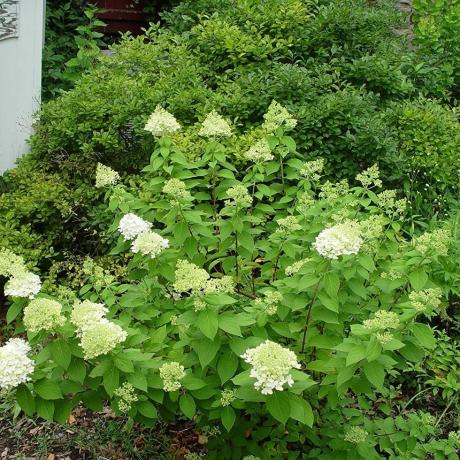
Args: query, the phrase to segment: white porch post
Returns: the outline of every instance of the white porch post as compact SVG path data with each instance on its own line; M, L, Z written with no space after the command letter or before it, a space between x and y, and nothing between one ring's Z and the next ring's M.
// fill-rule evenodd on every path
M0 174L9 168L13 167L16 159L27 151L27 145L26 141L32 131L32 117L39 107L41 88L41 64L44 33L44 18L45 0L0 0Z

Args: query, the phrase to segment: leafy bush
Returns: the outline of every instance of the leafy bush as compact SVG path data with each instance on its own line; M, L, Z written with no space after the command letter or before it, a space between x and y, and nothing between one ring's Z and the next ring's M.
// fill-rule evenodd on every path
M4 290L14 296L7 320L16 321L18 333L25 331L35 359L30 361L27 344L16 338L0 349L0 385L14 391L20 407L28 414L64 421L79 401L96 410L108 399L113 409L148 425L158 419L188 418L215 434L209 437L210 458L241 458L247 454L265 458L383 458L456 458L458 433L445 437L431 414L401 408L397 385L387 384L405 373L408 362L416 364L438 346L430 321L437 321L451 284L437 274L448 257L452 231L447 227L407 238L402 229L407 202L391 191L378 191L382 184L376 165L357 176L358 187L321 180L324 164L321 160L305 162L290 134L297 121L282 107L273 103L262 124L246 136L255 138L251 148L236 160L227 122L214 112L182 136L175 118L158 107L144 128L158 136L149 162L136 186L107 185L107 213L112 215L113 255L131 251L125 281L91 268L89 280L78 292L81 302L43 292L30 302L21 298L37 291L21 261L6 253L11 262L0 269L9 279ZM205 144L196 158L179 148L183 137ZM112 184L117 176L99 168L97 185ZM5 372L12 355L16 361Z

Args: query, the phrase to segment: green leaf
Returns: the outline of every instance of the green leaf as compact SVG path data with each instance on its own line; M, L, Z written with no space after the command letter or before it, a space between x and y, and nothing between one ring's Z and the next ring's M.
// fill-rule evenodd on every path
M26 415L31 416L35 413L35 401L30 391L26 385L20 385L16 391L16 399L19 405Z
M429 325L419 323L415 323L412 328L413 333L416 338L420 344L425 348L430 349L434 349L436 345L436 340L433 334L432 330Z
M43 379L35 383L34 388L35 392L42 398L46 400L55 400L60 399L63 397L61 389L57 383L51 380Z
M221 357L218 362L217 367L217 371L223 385L227 381L232 377L233 377L238 367L239 361L238 357L233 353L228 349Z
M218 320L217 313L209 309L207 309L199 313L196 323L199 328L204 335L210 339L213 340L218 330Z
M364 344L360 345L354 345L350 350L347 355L346 360L346 366L350 366L362 360L366 357L366 348Z
M86 375L86 369L85 362L81 359L76 358L74 357L71 362L70 366L68 367L67 372L71 380L81 383L83 383L85 379Z
M209 364L213 360L217 353L220 347L220 341L217 340L213 341L204 339L202 340L193 342L193 350L197 353L200 363L203 368Z
M377 388L382 390L385 376L385 372L384 367L380 362L376 361L372 361L365 364L363 368L365 375L369 382Z
M136 407L139 412L144 416L148 418L154 419L157 418L157 411L155 407L151 402L147 401L141 401L136 404Z
M227 315L223 314L225 315L220 315L218 319L219 328L230 334L240 336L242 335L241 332L240 326L238 322L238 318L233 315L234 316Z
M419 269L409 274L409 280L411 285L414 290L420 290L424 288L428 280L428 276L423 268L419 268Z
M70 347L64 339L56 339L50 343L51 355L53 359L57 364L65 369L69 367L71 360L72 355Z
M146 376L142 373L142 371L138 369L136 372L127 376L128 382L132 384L134 387L143 391L147 391L148 384Z
M206 386L206 382L192 374L187 374L181 381L183 387L189 390L197 390L205 387Z
M71 413L73 405L72 404L72 400L68 399L64 399L56 401L55 400L54 420L62 424L66 423Z
M332 298L327 295L323 292L319 293L318 298L319 302L325 307L330 310L337 313L339 310L339 303L337 299L338 298Z
M104 373L103 378L103 385L108 394L112 397L114 393L115 389L119 388L119 370L114 366L112 366Z
M228 432L230 431L234 424L236 419L236 415L234 410L231 406L227 406L222 409L221 413L221 417L222 423L225 428Z
M195 414L196 410L196 406L195 402L193 398L190 394L182 394L179 400L179 406L183 414L187 416L191 420Z
M24 303L16 301L9 307L7 313L6 318L7 324L9 324L15 320L22 311L24 307Z
M324 288L329 297L334 298L336 298L338 291L340 287L340 279L336 272L329 272L324 275L323 283L324 281ZM338 310L333 310L336 311Z
M54 409L55 411L54 403L51 401L40 398L36 398L36 406L37 414L44 419L49 421L53 421Z
M274 391L274 393L267 398L267 408L269 412L275 419L279 421L283 424L285 424L289 417L291 412L290 403L290 398L287 392Z
M307 401L300 397L292 394L290 394L290 417L310 427L313 427L314 417L313 412L311 406Z
M131 373L134 372L134 368L133 364L129 359L122 355L117 355L113 357L113 361L114 361L116 367L123 372L127 373Z

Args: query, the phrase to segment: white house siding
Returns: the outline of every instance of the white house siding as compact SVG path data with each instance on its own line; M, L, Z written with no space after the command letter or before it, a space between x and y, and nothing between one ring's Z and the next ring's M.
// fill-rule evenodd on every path
M39 106L41 87L41 63L44 27L44 0L19 0L17 5L18 13L17 34L11 33L11 21L8 15L13 15L16 8L14 0L0 0L0 12L3 12L3 22L0 16L0 173L13 166L16 159L27 151L27 140L32 130L32 118Z

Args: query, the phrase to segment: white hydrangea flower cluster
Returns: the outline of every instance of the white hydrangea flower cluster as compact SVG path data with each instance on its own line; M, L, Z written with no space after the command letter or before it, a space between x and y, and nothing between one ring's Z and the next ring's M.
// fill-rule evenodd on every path
M300 369L300 365L294 352L270 340L266 340L265 342L254 348L249 349L241 356L247 363L251 364L252 368L249 375L257 380L253 386L263 394L272 394L274 390L283 391L283 385L286 384L292 386L294 382L290 372L292 368Z
M41 288L41 281L38 275L27 271L17 271L7 282L4 288L4 292L5 296L19 297L33 299L39 292Z
M362 428L358 426L351 426L345 435L344 438L345 441L355 444L359 444L365 442L369 434L367 431Z
M264 116L264 122L261 127L268 133L272 133L281 127L287 130L291 130L295 128L297 124L297 120L291 116L287 109L277 102L278 101L273 100Z
M276 291L266 291L263 298L257 298L255 301L256 306L262 308L265 313L270 316L276 314L279 303L281 302L283 298L282 294Z
M363 327L368 330L373 332L384 331L388 329L397 329L400 324L400 320L398 314L394 312L385 310L379 310L374 313L374 318L365 320L363 322Z
M120 221L118 228L119 231L122 235L125 241L131 240L135 238L139 235L143 233L147 232L151 229L152 225L151 223L146 221L133 213L129 213L124 215Z
M130 411L133 403L138 401L138 397L135 392L135 389L133 385L127 382L126 381L123 385L115 390L114 395L121 399L118 402L118 407L121 412L126 413Z
M267 140L264 138L258 141L250 147L248 151L243 156L248 160L253 162L257 164L261 164L261 163L273 160L274 157L271 151L270 145Z
M108 353L114 349L117 345L125 341L127 337L127 333L121 327L105 318L108 310L103 304L95 303L88 300L75 303L71 315L71 322L76 328L77 335L80 339L80 345L82 348L86 359L91 359Z
M324 168L325 163L324 159L319 159L315 160L309 161L303 164L299 171L299 174L309 180L317 181L321 178L321 174Z
M10 340L0 348L0 389L9 390L29 381L30 377L34 370L34 362L27 355L30 351L30 347L28 343L22 339L16 338Z
M24 316L23 320L25 328L32 333L36 333L42 331L54 331L65 324L66 319L62 312L62 305L58 302L54 300L45 298L33 299L24 309Z
M452 241L452 235L450 230L444 229L437 229L431 232L427 232L414 239L413 242L415 249L424 255L431 253L440 256L447 256L449 251L449 247Z
M152 135L156 137L165 136L177 132L181 127L174 116L169 112L159 105L157 105L154 112L150 116L145 125L144 130L149 131Z
M364 240L361 237L359 224L354 221L347 221L325 229L316 237L313 246L320 255L329 259L335 260L344 255L353 255L358 253Z
M198 134L204 137L229 137L233 134L230 126L226 120L219 114L214 110L208 114L203 122L200 130Z
M143 255L148 256L153 259L157 257L163 250L169 247L169 240L162 237L155 232L151 231L139 234L132 244L131 249L132 253L139 253Z
M96 170L96 179L95 184L96 188L102 188L107 186L114 185L120 180L120 175L116 171L109 167L98 162Z
M294 216L287 216L287 217L279 219L276 222L278 226L277 230L276 228L276 233L280 233L284 235L287 235L296 231L300 230L302 227L298 222L297 218Z
M286 276L292 276L299 272L299 271L303 266L303 265L309 261L309 259L303 259L298 261L297 261L290 265L286 267L285 272Z
M418 291L414 291L409 294L409 299L413 308L419 312L432 311L438 308L441 304L442 289L437 288L432 288L424 290Z
M385 190L377 195L377 205L388 215L392 217L403 214L407 207L407 199L403 198L398 200L396 198L396 190Z
M165 363L159 368L160 376L163 381L163 387L164 391L170 392L177 391L181 386L181 381L186 375L184 366L177 362L168 362L170 363Z
M249 208L252 204L253 200L246 187L242 184L238 184L228 189L226 192L227 197L231 199L225 202L227 206L237 206L243 208Z
M225 389L221 392L221 396L220 401L222 406L225 407L230 405L236 398L236 391L233 389Z
M361 183L363 187L367 189L371 188L376 187L380 188L382 186L382 182L380 178L380 173L378 165L374 163L374 165L364 171L360 173L356 176L356 180Z
M184 182L176 178L170 178L165 184L162 190L163 194L169 195L171 202L176 203L180 200L191 200L192 197L190 192L188 191Z

